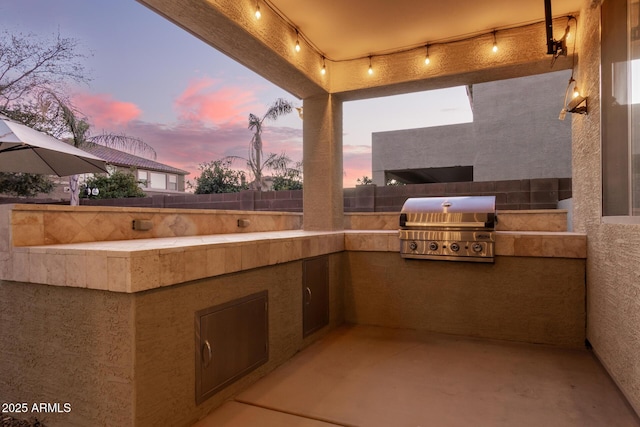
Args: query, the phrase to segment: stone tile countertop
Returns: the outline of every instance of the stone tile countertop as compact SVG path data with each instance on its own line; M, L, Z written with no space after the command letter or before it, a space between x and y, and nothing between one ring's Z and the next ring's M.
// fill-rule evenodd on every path
M298 230L159 238L16 247L12 248L8 268L3 269L1 279L64 286L78 287L131 293L219 275L321 255L344 251L399 251L398 230L349 230L330 232L317 232ZM586 234L565 232L496 232L496 256L512 256L586 258Z

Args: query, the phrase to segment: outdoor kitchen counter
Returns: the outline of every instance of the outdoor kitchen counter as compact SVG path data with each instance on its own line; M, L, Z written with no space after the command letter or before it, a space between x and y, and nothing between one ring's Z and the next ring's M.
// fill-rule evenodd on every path
M571 258L587 258L587 239L586 234L567 232L519 231L496 231L495 255L500 256ZM399 252L400 245L398 237L398 231L384 230L345 230L345 251L382 251Z
M5 269L2 279L15 281L133 293L195 280L337 252L344 251L344 232L313 232L298 230L283 231L208 235L78 243L34 246L13 247L11 268Z
M350 230L331 232L316 232L297 230L267 232L226 234L78 243L16 247L12 247L10 268L4 270L2 279L15 281L133 293L195 280L342 251L399 252L398 230ZM496 256L572 258L586 258L586 235L567 232L496 232Z

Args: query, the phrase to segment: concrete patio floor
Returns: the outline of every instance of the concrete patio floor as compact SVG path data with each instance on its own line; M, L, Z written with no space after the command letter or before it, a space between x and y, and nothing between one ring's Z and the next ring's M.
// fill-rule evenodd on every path
M345 426L521 426L640 426L640 421L603 368L589 351L528 344L483 340L439 334L364 326L343 326L308 348L196 424L197 427Z

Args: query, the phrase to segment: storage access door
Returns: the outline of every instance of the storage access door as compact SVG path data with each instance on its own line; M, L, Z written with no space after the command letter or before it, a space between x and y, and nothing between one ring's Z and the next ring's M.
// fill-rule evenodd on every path
M307 259L303 261L303 336L305 337L320 329L329 323L329 259L327 255L319 257Z
M268 297L267 290L196 312L196 403L199 404L217 392L261 365L268 361Z

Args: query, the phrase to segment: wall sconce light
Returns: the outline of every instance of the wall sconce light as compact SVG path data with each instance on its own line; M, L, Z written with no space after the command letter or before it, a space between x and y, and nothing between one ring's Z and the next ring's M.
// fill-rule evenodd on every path
M588 97L584 97L580 95L576 95L578 96L574 96L567 106L567 110L569 113L580 114L588 114Z
M564 120L567 112L575 114L588 114L588 97L582 96L579 91L576 81L572 75L569 80L565 94L565 107L561 111L559 117L560 120ZM575 85L573 87L571 100L567 103L568 95L571 89L571 84Z

